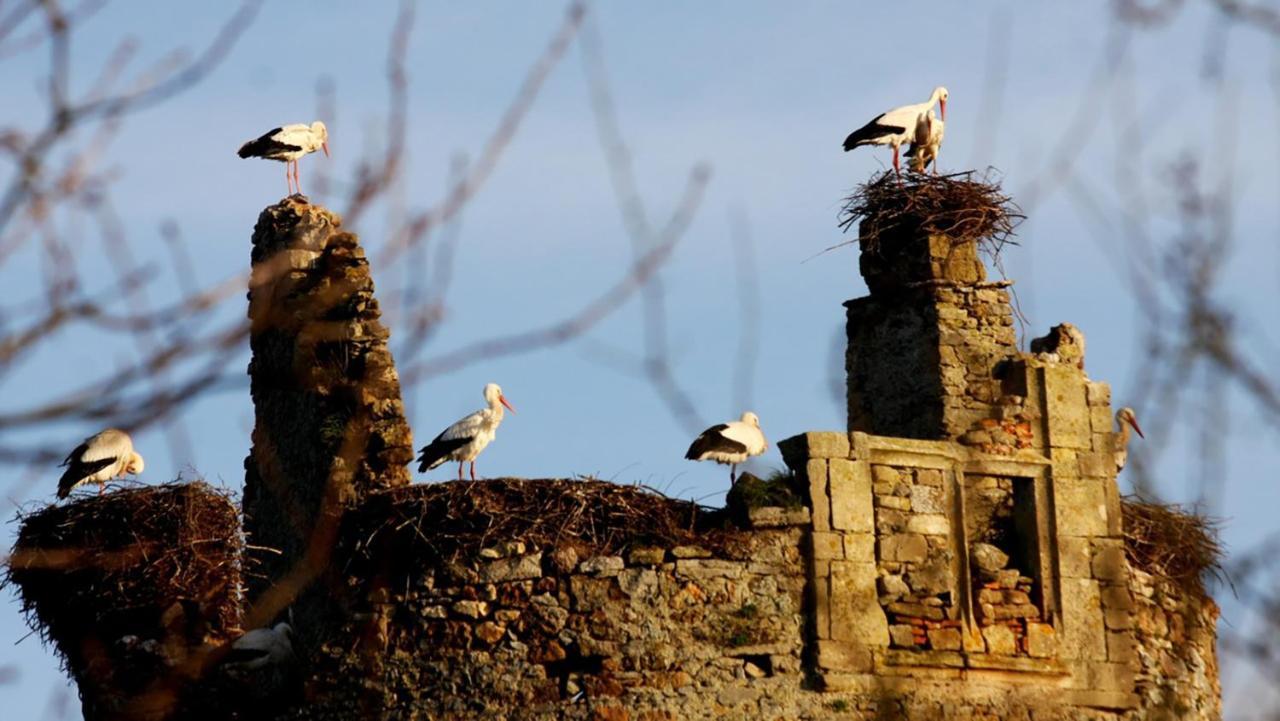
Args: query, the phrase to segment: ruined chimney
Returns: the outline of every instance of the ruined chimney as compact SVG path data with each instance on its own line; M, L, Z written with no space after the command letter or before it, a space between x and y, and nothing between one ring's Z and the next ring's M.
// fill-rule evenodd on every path
M996 375L998 362L1017 353L1007 281L988 282L976 239L960 239L927 231L918 226L900 226L887 233L870 234L865 220L860 230L860 269L870 295L847 302L847 392L849 429L880 435L922 439L954 439L981 418L989 417L1002 392Z
M252 234L252 271L249 293L252 359L249 366L255 414L251 454L247 457L243 506L250 545L275 549L257 556L251 593L263 589L298 567L309 551L324 553L325 542L315 537L336 529L336 516L373 490L409 484L413 453L411 432L404 416L398 377L387 345L388 331L382 324L368 265L356 235L342 230L340 217L295 195L263 210Z

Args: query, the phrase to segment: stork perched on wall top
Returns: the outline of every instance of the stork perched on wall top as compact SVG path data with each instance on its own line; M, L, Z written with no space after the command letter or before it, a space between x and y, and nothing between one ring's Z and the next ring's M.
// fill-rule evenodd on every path
M764 453L769 445L760 427L759 419L755 413L749 411L742 414L740 420L717 425L707 429L692 443L686 454L685 459L700 461L710 460L731 465L731 486L736 480L736 466L750 457Z
M286 176L290 194L297 188L297 192L301 194L297 159L322 148L326 156L330 155L327 143L328 134L325 124L319 120L309 124L291 124L273 129L254 140L244 143L237 152L240 158L258 157L286 163Z
M949 96L947 89L942 86L937 86L927 102L898 107L881 114L865 125L849 135L843 143L845 152L864 145L891 145L894 151L893 162L895 172L900 172L899 149L900 145L913 140L922 117L931 110L936 103L940 106L941 120L945 121L946 102Z
M484 397L488 406L469 415L449 426L420 451L419 473L438 467L449 460L459 462L458 479L463 481L463 465L469 461L471 479L476 481L475 460L495 437L497 428L504 416L504 407L514 413L514 409L509 403L497 383L489 383L484 388Z

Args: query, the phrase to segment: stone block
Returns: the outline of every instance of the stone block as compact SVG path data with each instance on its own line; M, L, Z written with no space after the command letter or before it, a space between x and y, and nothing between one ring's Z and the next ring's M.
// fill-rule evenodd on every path
M491 583L518 580L536 579L542 577L542 552L527 555L515 556L492 561L481 566L479 573L482 580Z
M831 607L830 561L815 560L812 577L809 582L812 589L814 606L814 619L815 633L818 639L831 639L830 613Z
M794 526L808 526L811 519L809 509L804 507L790 509L774 506L765 506L749 509L749 522L753 528L772 528Z
M1091 663L1088 667L1088 679L1089 687L1098 690L1106 691L1131 692L1134 688L1134 672L1128 664L1116 663Z
M1053 447L1084 449L1090 448L1092 430L1083 372L1077 368L1056 365L1040 368L1043 375L1049 445Z
M929 545L925 536L918 534L902 533L880 538L880 558L885 561L908 562L921 562L927 557Z
M1060 576L1064 578L1092 578L1091 564L1092 560L1091 540L1087 538L1063 536L1059 538L1058 550L1059 554L1059 568Z
M1065 579L1061 580L1063 627L1059 636L1060 657L1068 659L1106 660L1106 631L1101 603L1100 590L1097 582L1089 579Z
M805 465L805 477L807 481L812 513L812 526L815 531L831 531L831 503L828 488L828 461L823 459L811 459Z
M917 469L917 484L926 486L939 487L943 486L943 471L939 469L923 469Z
M817 661L820 668L828 670L855 672L868 672L872 670L874 661L871 649L863 645L821 640L817 642ZM775 663L775 671L779 665Z
M671 551L671 555L677 559L702 559L711 557L711 552L703 547L695 545L682 545L674 547Z
M742 576L744 568L743 564L733 561L717 559L689 559L677 561L675 570L677 575L686 578L697 580L716 578L738 579Z
M848 560L858 562L875 563L875 535L870 533L849 533L844 535L844 557Z
M883 508L901 511L907 511L911 510L911 502L909 498L894 496L875 496L874 501L875 506Z
M950 533L950 523L946 515L936 514L914 514L909 517L906 528L907 532L931 535L946 535Z
M874 530L873 497L868 464L844 459L831 459L829 463L829 490L831 501L831 524L833 528L847 531L868 533Z
M947 592L951 590L953 585L952 566L952 555L950 551L943 551L934 554L926 563L920 564L907 573L906 580L912 591L919 596L930 596Z
M722 706L733 707L749 703L753 704L757 701L761 694L761 690L753 687L733 686L729 686L722 689L716 697L717 702Z
M628 555L628 559L631 564L638 565L657 565L663 563L666 554L665 549L658 547L636 547L631 550Z
M1113 710L1123 710L1136 708L1140 702L1137 694L1131 692L1109 691L1078 689L1063 689L1058 696L1059 702L1066 705Z
M644 601L655 597L658 589L658 577L657 572L650 568L630 568L619 573L617 577L619 587L627 596L639 601Z
M1107 509L1107 500L1103 481L1096 479L1083 479L1061 478L1054 481L1054 503L1059 536L1081 536L1104 537L1108 535Z
M911 487L911 509L917 513L928 514L946 514L945 495L941 486L927 486L918 484Z
M1017 652L1016 639L1012 629L1005 625L999 624L985 627L981 631L986 644L987 653L998 655L1012 656Z
M1105 382L1086 382L1086 394L1088 406L1109 406L1111 401L1111 390L1109 384Z
M901 575L895 574L888 574L879 577L878 582L880 595L890 601L895 601L910 594L911 589Z
M625 563L622 557L616 556L594 556L581 562L578 569L582 573L586 573L598 577L613 577L625 568Z
M930 647L936 650L960 650L962 647L962 635L959 629L955 628L935 628L928 631L928 636Z
M1091 432L1104 432L1113 430L1114 422L1109 406L1090 406L1090 410Z
M846 432L808 432L786 439L778 444L780 450L786 463L793 468L799 468L804 462L813 459L850 458L850 438Z
M1055 656L1057 652L1057 637L1055 629L1050 624L1038 623L1027 623L1026 642L1028 655L1035 658L1050 658Z
M901 475L898 470L890 466L880 464L872 465L872 470L873 482L879 484L887 484L891 487L896 484L901 480Z
M1087 478L1108 478L1115 473L1115 460L1113 454L1100 452L1082 452L1077 455L1078 471L1080 477Z
M875 564L844 561L832 561L831 565L830 616L832 638L839 641L852 641L867 645L886 647L889 642L887 618L879 603L876 591L876 568Z
M886 535L905 531L910 516L908 512L884 508L877 508L875 512L875 532L881 535Z
M908 624L893 624L889 626L890 642L891 646L901 648L915 648L914 631L913 627Z
M1091 574L1096 579L1118 584L1127 582L1128 576L1128 568L1122 541L1118 540L1101 539L1094 542L1094 550L1091 565Z
M842 560L844 556L843 534L832 532L812 532L811 537L814 558L826 560Z
M454 614L465 617L476 619L481 618L487 615L489 608L488 603L483 601L469 600L459 600L454 603L451 608Z
M901 617L912 617L939 621L944 619L945 613L941 607L926 605L922 603L904 602L892 602L886 607L889 612Z
M1135 661L1137 654L1136 641L1131 631L1109 631L1107 637L1107 658L1109 662L1129 664Z
M1133 607L1133 600L1131 594L1127 585L1102 585L1100 591L1102 606L1105 610L1115 610L1129 612Z

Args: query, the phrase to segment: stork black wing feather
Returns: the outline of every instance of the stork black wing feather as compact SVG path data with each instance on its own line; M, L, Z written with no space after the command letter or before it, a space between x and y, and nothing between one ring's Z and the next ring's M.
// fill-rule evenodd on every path
M57 497L61 499L67 497L74 486L85 478L115 463L119 458L111 457L86 462L70 457L63 463L68 467L60 479L57 493ZM73 452L73 456L77 456L84 451L82 447Z
M698 460L705 454L709 452L744 453L747 449L745 445L724 436L721 432L729 428L728 424L719 424L706 430L692 443L687 452L685 458L691 460Z
M243 144L237 153L240 158L258 157L271 158L277 154L302 150L303 147L280 142L273 137L283 129L278 127L270 131L256 139Z
M872 143L877 139L886 135L905 132L905 127L879 124L879 121L885 116L882 114L861 128L853 132L845 139L843 148L846 152L861 145Z
M434 439L431 443L421 449L419 459L419 472L425 472L440 465L445 462L450 454L473 441L473 436L449 439L442 439L442 434Z

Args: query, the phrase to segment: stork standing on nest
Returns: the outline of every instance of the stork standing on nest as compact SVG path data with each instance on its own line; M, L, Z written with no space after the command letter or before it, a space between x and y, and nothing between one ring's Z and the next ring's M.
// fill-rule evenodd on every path
M945 122L945 109L949 94L945 87L937 86L927 102L898 107L881 114L865 125L849 135L843 143L845 152L864 145L891 145L894 151L893 162L895 172L900 172L899 149L900 145L911 141L915 135L918 123L924 114L931 111L935 104L940 105L941 119Z
M916 126L912 143L905 154L909 161L909 166L918 173L924 173L926 168L932 163L934 174L937 175L937 156L943 139L945 123L930 110L921 116Z
M495 437L497 428L504 416L504 408L515 412L496 383L489 383L484 388L484 397L489 407L471 414L449 426L420 451L419 473L438 467L447 461L459 462L458 479L463 481L463 464L469 461L471 479L476 480L475 459Z
M244 143L237 152L240 158L258 157L286 163L286 177L290 194L297 188L297 193L301 194L300 181L298 173L298 159L323 148L324 155L329 156L327 128L323 122L316 121L311 124L291 124L276 128L251 141Z
M717 425L707 429L692 443L684 458L699 461L711 460L719 463L731 465L731 485L736 482L736 466L751 457L764 453L769 445L760 427L758 416L750 411L743 413L740 420Z
M1114 453L1115 464L1118 473L1125 467L1127 460L1127 448L1130 438L1130 427L1141 437L1145 438L1136 418L1134 410L1128 407L1121 407L1115 415L1118 436Z
M116 429L107 429L88 438L68 455L61 465L67 468L60 480L57 492L58 499L65 499L75 487L85 483L94 482L99 484L98 494L101 495L106 482L127 474L138 475L144 470L144 458L134 450L131 438L126 432Z

